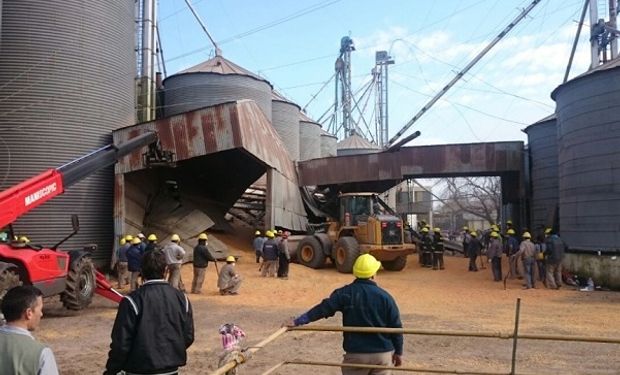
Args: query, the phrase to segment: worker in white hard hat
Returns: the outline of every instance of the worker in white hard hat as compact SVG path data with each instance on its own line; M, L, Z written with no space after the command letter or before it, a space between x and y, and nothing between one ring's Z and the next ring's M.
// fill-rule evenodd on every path
M200 294L204 281L207 267L209 261L215 262L216 260L211 253L207 245L208 237L207 233L201 233L198 237L198 243L193 250L193 277L191 293Z
M180 241L180 238L178 234L172 234L170 241L163 249L165 255L169 273L168 278L170 285L179 290L184 291L183 283L181 277L181 268L185 254L185 250L179 245Z
M353 266L353 273L356 278L352 283L335 290L329 297L303 314L295 318L291 318L284 324L291 327L302 325L332 316L339 310L342 314L343 326L366 327L402 328L398 306L390 294L378 286L374 279L382 264L369 254L363 254L358 257ZM346 352L343 359L343 363L350 363L385 366L401 366L403 349L403 335L399 333L390 334L382 333L364 333L344 332L343 337L343 347ZM372 369L363 369L342 367L342 375L358 374L383 373Z
M535 288L534 268L536 261L535 257L536 255L536 251L535 244L531 240L531 234L527 231L522 234L522 242L520 243L519 250L515 255L515 257L522 260L524 268L524 274L526 283L523 288L528 289Z
M233 256L228 256L226 259L226 264L220 271L218 278L218 287L221 295L237 295L242 280L240 276L236 271L235 267L236 263L236 258Z

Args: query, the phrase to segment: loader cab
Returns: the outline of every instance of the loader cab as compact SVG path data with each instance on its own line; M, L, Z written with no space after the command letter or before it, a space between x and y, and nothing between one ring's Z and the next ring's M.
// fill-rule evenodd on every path
M395 215L392 209L384 202L380 199L376 193L347 193L340 196L340 222L345 224L343 226L358 226L360 222L367 222L369 217L375 217L381 215Z

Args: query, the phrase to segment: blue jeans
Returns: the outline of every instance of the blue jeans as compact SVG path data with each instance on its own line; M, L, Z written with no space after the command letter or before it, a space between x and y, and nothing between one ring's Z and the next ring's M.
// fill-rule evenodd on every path
M535 259L532 257L527 257L529 258L524 258L523 262L524 266L526 283L527 283L527 288L531 288L535 286L535 281L533 275L533 268L536 263Z

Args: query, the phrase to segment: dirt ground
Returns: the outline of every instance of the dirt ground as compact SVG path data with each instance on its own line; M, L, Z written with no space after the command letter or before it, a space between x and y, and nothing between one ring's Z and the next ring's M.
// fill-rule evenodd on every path
M521 298L520 333L590 336L620 338L620 292L581 292L566 286L558 291L545 289L539 284L538 289L522 290L520 280L510 280L506 291L500 283L492 282L490 267L477 273L467 271L467 260L459 256L446 256L446 271L436 271L418 267L417 257L412 256L403 272L380 272L376 279L398 302L404 327L412 329L511 332L514 326L516 298ZM257 343L278 329L286 318L303 312L327 296L334 289L351 281L353 276L338 273L332 266L316 271L292 263L288 280L261 278L246 237L218 236L231 246L231 253L241 256L237 266L244 280L239 296L221 296L217 293L215 266L209 265L203 295L189 295L194 308L196 340L189 350L188 364L181 371L186 374L204 374L216 369L221 346L217 330L221 324L231 322L240 326L247 334L246 347ZM95 374L103 372L110 340L110 334L116 312L114 304L96 295L91 307L80 312L67 312L56 299L46 301L45 316L36 336L54 350L62 374ZM510 371L512 340L480 338L460 338L405 335L404 366L467 371ZM620 345L521 340L518 347L517 372L532 374L620 374ZM258 353L240 370L239 374L260 374L283 360L340 361L342 357L341 334L332 332L287 332ZM274 372L278 374L340 374L339 368L287 365ZM183 266L183 281L191 283L192 271L191 263ZM332 318L312 324L339 325L341 320L339 314Z

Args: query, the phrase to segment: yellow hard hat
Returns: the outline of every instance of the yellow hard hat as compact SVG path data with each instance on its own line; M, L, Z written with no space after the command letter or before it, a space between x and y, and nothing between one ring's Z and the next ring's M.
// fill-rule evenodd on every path
M150 234L147 239L149 241L157 241L157 236L154 234Z
M425 227L420 230L424 233L428 233L429 231L430 230L426 227Z
M120 240L120 245L124 245L126 244L126 240L123 236Z
M435 227L433 230L433 232L438 233L442 232L440 231L442 230L438 227Z
M506 233L510 235L512 235L516 234L514 230L512 229L508 229Z
M261 234L262 233L258 230L254 232L255 236L260 236Z
M506 224L511 224L512 225L513 224L512 220L508 220L507 219Z
M125 238L126 242L130 242L130 244L133 239L133 236L128 234L128 235L125 236Z
M531 239L531 234L528 232L524 232L522 235L522 237L527 239Z
M198 237L199 240L207 240L208 238L207 234L205 233L201 233Z
M275 237L273 232L270 230L269 230L266 232L266 236L269 238L273 238Z
M178 234L173 234L171 237L171 241L175 242L179 242L180 240L180 238Z
M24 244L28 244L30 241L28 237L26 236L20 236L19 238L19 242Z
M141 242L140 238L136 237L132 239L131 244L136 245L141 243L142 241Z
M227 256L226 261L227 262L236 262L236 260L234 256Z
M476 237L477 236L477 232L476 231L472 231L470 234L471 236Z
M552 232L552 228L549 227L545 229L544 233L546 234L550 234Z
M495 225L493 225L490 227L492 231L498 232L499 231L499 227L498 229L497 225L493 224Z
M367 279L373 277L381 267L381 263L373 256L369 254L363 254L358 257L355 262L353 266L353 273L356 278Z
M468 226L463 226L463 228L461 228L465 231L468 231L469 230Z
M429 228L430 230L430 225L429 224L425 224L425 228Z
M499 235L496 231L492 231L494 232L491 232L490 236L494 238L498 238L499 236Z

